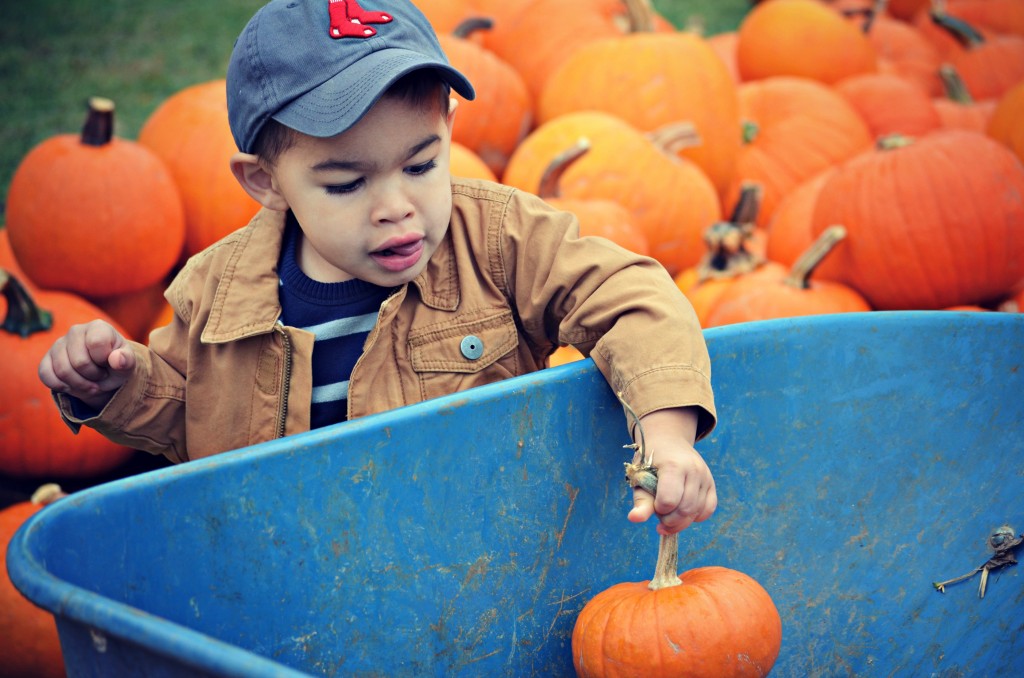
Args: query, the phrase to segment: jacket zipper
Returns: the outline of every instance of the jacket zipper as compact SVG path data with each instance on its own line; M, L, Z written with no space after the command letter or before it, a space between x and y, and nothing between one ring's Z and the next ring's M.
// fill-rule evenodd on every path
M284 352L284 358L283 377L281 393L281 398L278 416L276 437L281 438L285 436L286 430L286 422L288 410L288 399L290 387L290 381L292 369L292 350L290 337L282 326L279 324L274 327L282 336Z

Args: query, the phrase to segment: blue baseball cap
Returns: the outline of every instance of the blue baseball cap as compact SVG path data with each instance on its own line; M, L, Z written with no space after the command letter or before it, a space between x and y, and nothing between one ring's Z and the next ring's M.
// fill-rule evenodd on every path
M471 100L476 95L470 81L450 65L427 18L408 0L273 0L256 12L236 41L227 70L227 100L230 127L239 150L251 153L260 129L271 118L296 131L315 137L328 137L342 133L356 123L397 79L417 69L431 68L461 96Z

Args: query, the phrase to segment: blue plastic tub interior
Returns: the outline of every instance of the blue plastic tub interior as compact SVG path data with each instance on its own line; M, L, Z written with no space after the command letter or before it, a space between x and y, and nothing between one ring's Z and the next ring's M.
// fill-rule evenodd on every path
M623 415L610 390L588 360L323 430L115 482L72 495L39 513L20 530L7 553L10 576L27 597L56 614L70 676L572 675L570 636L576 614L590 597L613 583L650 578L658 545L652 522L638 527L625 520L630 501L621 466L629 455ZM784 636L775 676L889 675L1020 675L1024 664L1024 577L1016 565L993 572L985 598L978 598L977 578L937 593L931 583L965 573L987 561L986 536L1002 523L1024 529L1024 314L902 312L857 314L753 323L707 330L721 424L699 447L715 471L721 505L713 518L682 533L680 569L713 564L739 569L758 579L772 595L782 616Z

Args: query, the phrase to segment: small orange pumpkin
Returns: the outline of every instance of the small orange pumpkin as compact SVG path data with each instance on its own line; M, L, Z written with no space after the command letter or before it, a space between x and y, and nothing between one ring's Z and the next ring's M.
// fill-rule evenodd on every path
M38 287L63 290L89 296L108 296L140 290L162 279L178 260L184 242L185 226L180 195L170 172L159 157L141 144L113 136L114 104L108 99L92 98L82 135L64 134L47 139L30 151L19 164L11 181L6 209L6 225L12 248L24 272Z
M228 122L225 83L223 79L190 86L176 93L161 103L145 122L138 136L139 142L161 157L169 168L179 189L185 210L186 233L184 255L192 256L222 237L246 225L261 206L240 187L230 169L230 158L237 151Z
M674 281L693 306L701 325L705 327L708 315L725 289L741 277L752 272L765 263L765 249L763 239L756 239L760 231L754 226L760 203L760 185L746 184L729 220L712 224L705 232L706 251L700 262L676 275Z
M661 535L654 575L649 581L619 583L603 590L586 603L576 619L571 640L572 656L577 676L687 676L691 678L719 678L725 676L767 677L781 649L782 621L770 594L752 577L736 570L717 566L700 567L677 575L678 534ZM627 475L631 483L656 493L655 467L627 463ZM638 452L639 459L646 459L642 444Z
M3 675L18 678L64 678L66 674L64 661L53 614L36 606L19 592L11 582L7 570L5 557L0 557L0 654L3 658ZM5 555L12 537L25 522L43 508L64 496L58 485L48 484L39 488L28 501L16 503L0 510L0 555Z
M129 458L134 451L111 442L92 429L85 427L76 435L62 422L49 391L39 380L37 366L56 339L65 334L72 325L100 318L108 319L103 312L79 296L67 292L38 290L31 293L14 277L0 268L0 288L6 309L6 316L0 334L0 355L4 355L0 410L6 415L0 418L0 473L16 478L90 478L112 470ZM44 311L37 302L50 308Z
M789 268L771 261L757 270L739 279L719 296L707 319L707 326L712 327L743 322L780 318L850 312L864 312L872 310L868 301L854 289L844 284L826 280L812 280L811 275L820 263L845 236L845 229L840 226L833 226L823 232L807 251Z

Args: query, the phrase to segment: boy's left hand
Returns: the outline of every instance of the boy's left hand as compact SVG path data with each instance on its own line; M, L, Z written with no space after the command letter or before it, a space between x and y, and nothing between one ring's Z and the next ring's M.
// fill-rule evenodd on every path
M673 409L653 412L641 418L647 456L658 469L657 497L641 489L634 488L634 506L627 516L631 522L643 522L656 513L660 521L657 530L660 534L672 534L685 529L695 522L700 522L709 518L718 506L714 479L708 465L692 445L696 428L696 416L691 410Z

